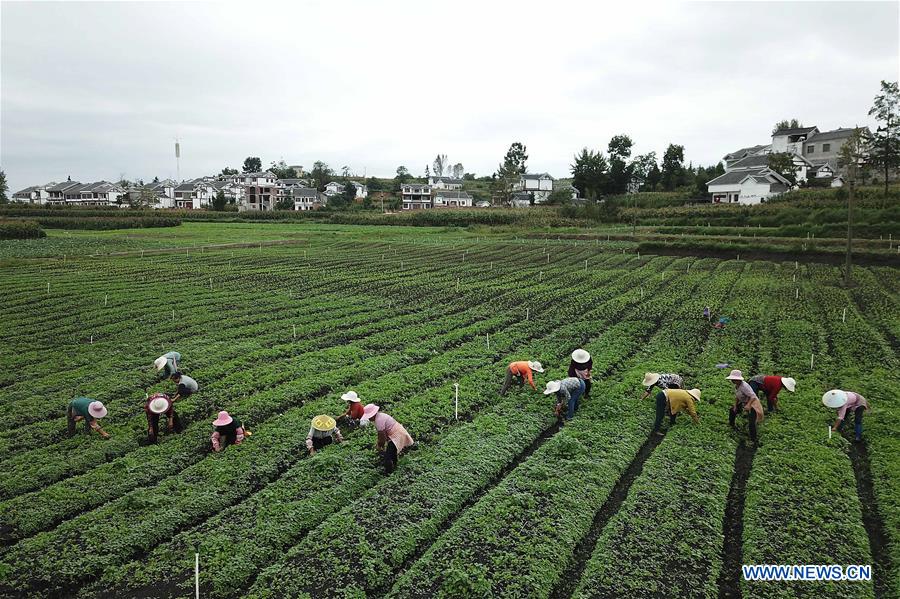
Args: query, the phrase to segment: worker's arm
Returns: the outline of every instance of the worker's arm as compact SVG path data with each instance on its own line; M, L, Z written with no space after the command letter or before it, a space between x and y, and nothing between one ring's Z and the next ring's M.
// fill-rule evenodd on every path
M236 429L236 434L235 445L237 445L241 444L244 440L244 436L245 436L243 427L240 427Z
M335 428L334 434L336 442L339 443L343 442L343 438L341 434L339 429Z
M537 390L537 389L534 383L533 377L533 373L531 369L526 370L526 378L530 386L535 390Z
M695 424L699 423L699 417L696 411L695 403L693 401L689 401L687 407L687 411L693 420Z
M644 394L641 398L641 400L643 400L650 396L653 387L652 384L649 388L648 386Z
M842 418L837 418L832 426L831 430L833 431L837 431L843 420Z
M310 455L315 455L315 450L313 446L313 438L314 430L315 429L311 428L306 438L306 446Z
M103 430L100 426L96 419L92 419L90 423L91 428L96 431L104 438L108 438L111 436Z
M387 441L387 434L383 431L379 431L377 435L376 450L378 451L382 451Z
M211 436L211 441L214 452L219 452L221 449L220 440L220 436L218 432L214 431Z

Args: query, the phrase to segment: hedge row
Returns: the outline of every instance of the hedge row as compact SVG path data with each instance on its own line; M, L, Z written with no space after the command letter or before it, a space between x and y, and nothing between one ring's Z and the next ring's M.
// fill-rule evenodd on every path
M0 239L18 239L39 238L46 237L46 234L37 222L30 220L0 220Z

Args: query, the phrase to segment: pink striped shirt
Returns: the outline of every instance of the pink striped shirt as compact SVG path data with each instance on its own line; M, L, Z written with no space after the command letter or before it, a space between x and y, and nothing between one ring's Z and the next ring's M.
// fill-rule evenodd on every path
M855 411L856 408L861 407L868 409L868 404L866 399L858 393L847 391L848 401L838 410L837 418L843 421L848 411Z

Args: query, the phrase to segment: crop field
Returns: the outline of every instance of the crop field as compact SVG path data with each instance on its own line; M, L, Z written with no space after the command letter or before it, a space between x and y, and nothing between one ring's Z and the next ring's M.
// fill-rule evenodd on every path
M450 229L393 230L346 226L191 223L172 230L131 232L120 242L110 232L53 232L47 239L0 242L0 401L5 419L0 435L0 597L194 597L196 553L202 597L631 597L900 598L900 359L900 278L894 266L856 267L856 286L843 288L840 269L825 264L646 255L628 243L488 236ZM344 431L344 441L307 456L305 440L312 416L345 410L339 395L350 388L397 418L417 441L392 474L383 475L372 428ZM536 376L536 385L566 376L570 353L582 346L594 357L594 389L567 426L557 425L552 400L526 386L499 397L505 366L514 359L541 360L548 372ZM798 392L780 394L781 409L760 424L760 448L749 444L746 419L727 427L734 391L719 363L746 372L794 376ZM201 391L176 403L185 430L146 444L145 392L172 391L171 382L158 383L152 360L170 349L182 353L182 369L198 381ZM688 385L702 389L698 425L683 416L661 436L653 435L654 399L640 400L646 371L682 373ZM740 564L872 564L873 580L864 582L746 582ZM861 445L827 431L836 414L821 404L821 393L834 387L858 391L870 401ZM79 394L105 402L107 439L81 432L67 439L65 406ZM254 435L218 454L210 450L211 421L222 408L240 418ZM718 331L701 315L706 305L732 321ZM255 244L251 247L200 247L221 242Z

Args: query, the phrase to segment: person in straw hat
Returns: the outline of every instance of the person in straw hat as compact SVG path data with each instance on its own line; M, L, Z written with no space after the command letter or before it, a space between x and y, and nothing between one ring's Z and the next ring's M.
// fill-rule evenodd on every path
M363 415L364 411L359 397L356 392L351 390L341 395L341 399L348 403L347 409L337 419L337 421L345 420L351 428L358 426L359 422Z
M86 432L90 433L92 429L96 431L104 438L109 438L110 435L101 428L98 421L107 415L107 410L103 403L86 397L78 397L69 402L67 409L67 432L69 436L75 435L76 422L84 419Z
M392 473L397 466L398 460L404 449L413 445L414 441L405 428L392 417L381 411L379 406L375 404L367 404L364 408L364 413L360 423L364 426L373 421L377 432L376 451L383 452L384 467L387 474Z
M309 432L306 439L306 445L310 455L314 455L316 451L334 442L341 443L343 439L339 430L336 425L335 419L327 415L318 415L313 418Z
M741 412L746 412L749 420L749 427L751 439L757 447L762 447L758 439L757 426L764 418L764 414L762 406L757 395L752 388L744 379L740 370L732 370L730 374L726 378L734 383L735 389L735 401L729 412L729 424L734 430L736 416Z
M564 409L566 410L565 421L569 421L573 419L580 399L584 393L585 389L585 381L575 377L568 377L561 380L549 381L543 393L547 395L555 394L556 398L555 413L559 421L561 426L565 424L562 414Z
M175 430L177 417L172 399L165 393L156 393L148 396L145 405L145 412L148 423L148 435L150 443L156 443L159 433L159 424L161 416L167 417L167 430L170 434Z
M537 389L534 383L533 376L533 372L543 373L544 369L539 361L514 361L509 364L506 370L506 377L500 391L500 395L504 396L511 385L515 382L520 388L527 381L532 388L536 391Z
M695 423L700 422L696 409L696 404L700 401L701 391L695 388L690 390L674 389L661 389L656 396L656 413L653 430L658 435L662 436L661 426L664 414L669 413L669 427L674 426L677 415L683 411L687 412Z
M642 396L642 400L647 398L651 393L653 387L656 386L661 390L672 389L684 389L684 381L680 375L672 373L653 373L649 372L644 375L642 386L646 388L645 394Z
M586 399L590 397L590 392L592 384L591 373L593 364L591 354L583 349L577 349L572 352L568 372L568 376L580 379L585 382L585 389L584 396Z
M795 391L796 383L795 379L790 377L772 376L764 375L760 374L752 377L748 382L749 385L757 395L761 391L765 394L767 401L767 412L774 412L778 410L778 394L783 388L792 393Z
M823 395L823 404L830 408L838 409L837 418L832 427L832 431L840 431L843 427L847 413L852 411L855 418L854 428L855 432L855 442L861 442L862 438L862 425L864 412L869 409L869 405L867 401L863 396L855 392L835 389L827 392Z
M169 378L178 371L178 364L181 360L181 354L174 351L170 351L157 358L154 362L159 378L162 379Z
M212 447L215 452L219 452L230 444L239 445L244 441L245 435L245 431L240 420L232 417L228 412L223 410L219 412L217 418L213 422L213 432L211 437Z

